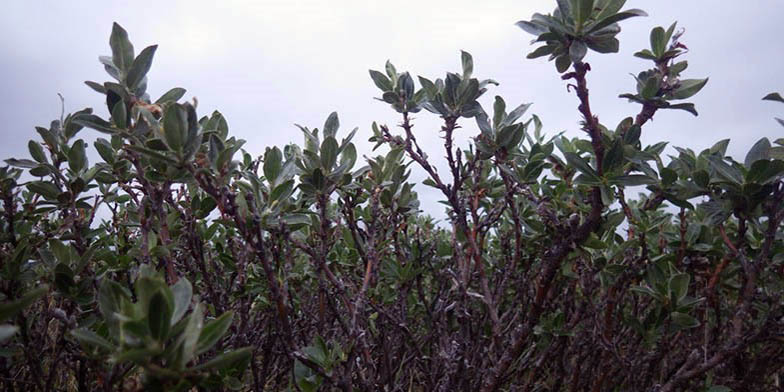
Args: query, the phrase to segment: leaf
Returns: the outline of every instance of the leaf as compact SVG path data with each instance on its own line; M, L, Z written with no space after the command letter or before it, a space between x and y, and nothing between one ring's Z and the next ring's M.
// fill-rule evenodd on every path
M678 173L674 170L666 167L661 169L659 174L662 180L663 185L667 186L671 185L677 181L678 177Z
M154 55L158 45L152 45L142 50L142 51L133 62L126 77L126 84L131 91L136 91L142 81L145 77L151 67Z
M613 37L608 38L596 39L589 39L586 43L588 48L602 54L611 53L617 53L619 50L619 40Z
M575 22L578 26L582 26L587 19L591 16L593 10L594 0L573 0L572 10L572 14Z
M164 139L168 147L174 151L180 151L185 143L188 127L186 110L180 104L172 104L165 109L163 121L163 127Z
M133 46L129 40L127 32L118 24L114 22L110 39L110 46L112 50L112 63L118 68L123 71L127 71L131 65L134 59L134 50Z
M338 151L338 144L334 137L329 136L325 138L321 145L320 149L320 153L321 165L328 174L336 163Z
M559 73L563 73L567 71L569 68L571 64L571 60L570 56L566 55L560 55L560 56L556 58L556 68Z
M661 27L657 27L651 30L650 37L650 42L653 54L658 58L659 58L663 55L666 48L667 43L665 35L665 30Z
M519 21L514 24L519 27L526 32L533 35L538 36L548 31L548 29L540 25L532 23L528 21Z
M91 114L83 114L75 117L72 121L77 124L105 133L109 134L113 134L117 133L117 129L112 127L110 123L95 115Z
M569 51L569 55L572 62L577 63L581 62L585 56L587 52L587 47L584 42L579 40L574 40L570 46Z
M207 362L193 368L193 370L199 371L202 370L222 370L227 369L239 363L246 362L250 359L253 351L253 347L245 347L240 349L221 354Z
M465 51L461 51L461 61L463 73L463 80L468 80L471 76L473 72L473 60L471 54Z
M37 162L27 159L21 159L9 158L11 159L6 159L5 161L8 165L23 168L31 169L39 166Z
M157 291L150 299L148 311L148 326L152 337L160 342L164 341L167 339L171 324L172 309L169 306L165 297L161 291Z
M545 45L537 48L526 56L529 59L534 59L540 57L546 56L552 54L556 48L556 46L554 45Z
M533 103L526 103L520 105L514 109L505 117L503 121L501 121L500 126L504 126L514 124L514 122L518 120L530 107Z
M43 149L39 143L31 139L28 143L28 149L31 156L34 160L40 163L48 163L47 159Z
M217 318L205 324L198 339L196 353L197 355L211 349L226 332L230 326L233 316L233 311L227 311Z
M183 341L182 348L182 355L180 358L181 363L178 365L181 367L192 360L194 356L203 325L204 312L203 307L199 302L194 308L190 315L182 336Z
M653 76L652 76L647 79L646 80L643 88L640 94L644 100L649 100L653 98L658 94L660 86L660 78Z
M676 325L682 329L688 329L696 327L700 325L700 322L695 318L687 314L679 312L672 312L670 316L672 320Z
M125 103L120 99L114 106L111 113L111 117L112 121L118 129L125 129L127 125L127 113Z
M564 156L566 160L571 166L576 168L577 170L593 179L597 179L599 178L598 174L589 164L586 160L575 153L571 152L563 152Z
M334 138L336 134L339 127L339 121L337 112L332 112L328 117L324 124L323 131L324 137L332 137Z
M383 92L387 92L393 90L393 86L390 80L383 73L373 70L369 70L371 78L376 86Z
M174 310L171 317L171 325L173 325L179 321L184 315L191 303L193 291L192 286L188 279L182 277L171 288L174 301ZM212 200L211 198L207 200Z
M612 179L608 181L614 185L627 186L631 186L648 185L657 183L657 180L646 175L636 174L630 175L623 175L612 178Z
M43 181L35 181L27 183L27 188L32 192L40 195L46 198L51 200L56 199L61 192L59 188L51 182Z
M89 87L95 91L104 94L108 93L107 92L106 88L101 84L91 81L85 81L84 83Z
M726 163L723 159L716 156L709 156L708 159L709 165L722 177L726 180L733 183L738 184L743 183L743 176L740 170Z
M756 142L749 151L745 157L744 164L747 168L751 168L753 163L759 160L766 160L770 159L770 154L771 144L768 138L764 137Z
M675 99L677 100L690 98L696 94L705 86L709 79L708 77L704 79L686 79L680 81L677 89L676 89L670 94L669 99Z
M87 160L85 148L85 144L83 140L79 139L72 145L68 152L68 161L70 169L74 172L77 173L84 169L87 164Z
M168 102L175 102L182 98L186 94L186 89L177 87L175 87L168 91L155 101L155 104L160 104Z
M264 157L263 170L264 175L267 180L271 183L275 183L278 178L280 174L281 169L283 165L282 160L282 152L276 147L267 150Z
M601 19L592 25L586 32L586 34L590 34L602 29L613 24L629 18L640 16L649 16L645 11L638 9L630 9L625 11L619 12Z
M679 301L683 299L688 293L688 289L690 281L690 276L687 274L677 274L672 276L669 280L669 286L670 290L675 298Z
M665 109L675 109L684 110L694 115L694 116L698 116L698 113L693 103L682 103L680 104L676 104L665 107Z
M774 92L768 94L764 97L761 99L766 100L775 101L784 103L784 99L778 92Z
M70 335L80 342L88 346L101 348L107 351L113 351L114 347L111 343L99 335L85 328L78 328L70 332Z

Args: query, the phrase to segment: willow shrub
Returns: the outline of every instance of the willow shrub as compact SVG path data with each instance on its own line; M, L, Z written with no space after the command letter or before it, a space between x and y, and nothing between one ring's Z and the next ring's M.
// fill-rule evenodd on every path
M176 87L154 100L145 92L156 45L136 53L125 30L115 23L110 39L111 56L99 57L112 82L86 84L104 97L111 118L105 119L85 109L36 129L40 138L29 142L30 159L8 159L0 172L2 202L0 380L5 390L178 390L507 391L777 391L783 360L784 139L757 141L742 161L726 155L728 139L700 152L678 147L676 156L662 157L666 142L643 146L639 137L654 116L680 115L668 108L698 114L688 99L700 91L708 79L686 78L685 48L675 24L651 30L649 47L634 54L651 62L625 97L634 116L604 124L589 105L590 56L618 51L619 22L646 14L639 10L622 10L624 0L559 0L554 12L517 23L536 38L531 58L548 56L577 99L583 137L545 137L539 118L525 113L529 105L510 106L498 95L487 109L477 101L497 82L475 78L472 56L462 52L462 69L434 80L399 71L391 64L369 74L397 127L373 124L370 140L386 154L358 160L352 132L341 130L337 113L329 115L321 129L301 127L304 143L269 148L258 158L241 149L244 141L230 136L226 119L217 111L199 118L196 102L180 102L187 91ZM447 171L440 172L418 144L411 114L438 116L443 139ZM417 192L438 192L448 211L448 225L436 225L419 207ZM87 143L77 137L88 128L101 134L92 146L102 161L88 162ZM457 130L474 134L469 145L455 145ZM408 181L412 169L428 174L422 185ZM765 99L784 102L775 92Z

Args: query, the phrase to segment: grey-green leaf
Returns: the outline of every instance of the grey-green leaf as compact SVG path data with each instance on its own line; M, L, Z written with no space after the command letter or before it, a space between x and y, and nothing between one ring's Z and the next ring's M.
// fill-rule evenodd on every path
M110 39L110 44L112 51L112 61L115 66L121 70L127 72L131 65L134 59L134 50L133 46L129 40L127 32L118 24L114 22Z
M689 79L681 80L677 89L672 92L669 99L686 99L691 97L698 93L706 84L710 78L706 78L704 79Z
M753 163L759 160L766 160L770 159L770 152L771 146L770 141L766 138L762 138L755 143L749 151L745 157L744 164L747 168L751 168Z
M145 77L151 67L154 55L158 45L153 45L146 48L136 57L131 66L126 77L126 84L131 91L135 91L140 85L140 84Z

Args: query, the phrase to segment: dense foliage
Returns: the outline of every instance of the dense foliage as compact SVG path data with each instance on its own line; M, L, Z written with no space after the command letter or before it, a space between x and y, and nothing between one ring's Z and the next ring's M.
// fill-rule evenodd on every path
M353 132L341 131L337 114L330 114L321 129L302 128L304 144L269 148L258 158L242 150L243 141L230 136L226 119L218 112L199 118L196 102L179 102L187 91L177 87L153 101L145 91L156 45L136 53L125 31L115 23L110 39L111 55L99 59L114 81L86 84L106 98L108 121L85 109L36 129L41 139L29 141L29 159L8 159L0 172L2 227L0 251L0 383L4 390L177 390L506 391L780 391L784 349L784 231L784 139L758 141L741 162L726 155L727 139L702 152L676 147L677 155L663 157L666 143L643 146L639 138L649 120L667 108L697 113L693 104L682 102L700 91L708 79L684 79L686 50L676 26L653 28L649 47L635 55L651 61L651 68L637 74L633 93L623 95L637 114L617 123L601 122L589 103L587 52L617 53L619 22L645 13L639 10L621 10L624 0L559 0L555 12L517 23L540 44L528 57L549 56L577 99L584 137L544 136L539 118L525 115L529 105L510 107L498 96L488 111L477 100L497 82L475 78L472 56L462 52L462 70L434 80L399 71L391 64L370 74L398 127L373 124L371 141L384 153L358 162ZM417 142L415 129L411 113L440 117L447 171L441 173ZM416 192L439 192L448 213L447 225L438 225L420 210ZM88 128L104 134L92 144L103 161L88 163L86 143L77 137ZM469 146L455 145L455 133L476 131ZM416 185L408 181L410 170L424 170L428 179ZM765 99L784 102L775 92Z

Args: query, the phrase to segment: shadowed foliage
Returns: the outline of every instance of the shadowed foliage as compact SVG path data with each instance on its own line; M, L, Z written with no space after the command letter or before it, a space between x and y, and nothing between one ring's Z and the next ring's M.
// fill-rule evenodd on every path
M689 99L705 87L708 78L687 79L686 47L676 24L652 29L648 46L634 55L650 61L651 68L634 74L632 92L619 96L631 102L627 119L602 119L590 108L590 56L619 51L620 22L646 13L624 9L624 0L558 0L554 12L517 23L537 44L529 58L548 56L576 99L564 104L581 123L582 137L546 136L539 118L528 113L530 104L509 105L498 95L484 108L478 100L499 83L476 77L472 55L461 52L462 69L435 79L398 71L391 62L369 74L396 127L374 123L369 130L345 130L334 112L319 129L298 125L303 143L269 148L258 157L246 152L219 111L200 116L196 101L182 102L187 90L177 87L155 99L147 94L147 78L157 45L136 52L125 30L115 23L110 38L111 55L99 58L112 81L85 83L106 98L108 120L85 109L36 128L39 138L29 141L29 158L7 159L0 171L0 385L8 391L188 391L192 390L293 391L781 391L784 341L784 139L757 141L741 161L726 155L729 139L701 152L675 146L673 155L665 155L666 142L643 146L639 138L653 116L698 113ZM420 210L417 192L438 192L449 217L440 225ZM419 147L417 133L438 132L443 138L443 157L430 157ZM380 154L359 159L352 138L366 134ZM441 129L414 129L413 113L440 118ZM427 178L420 185L408 181L411 170L422 170ZM78 136L95 130L101 135L91 146ZM456 131L473 135L467 146L455 143ZM90 147L101 157L99 162L88 162ZM435 159L444 159L447 170L438 172ZM784 102L777 92L764 99Z

